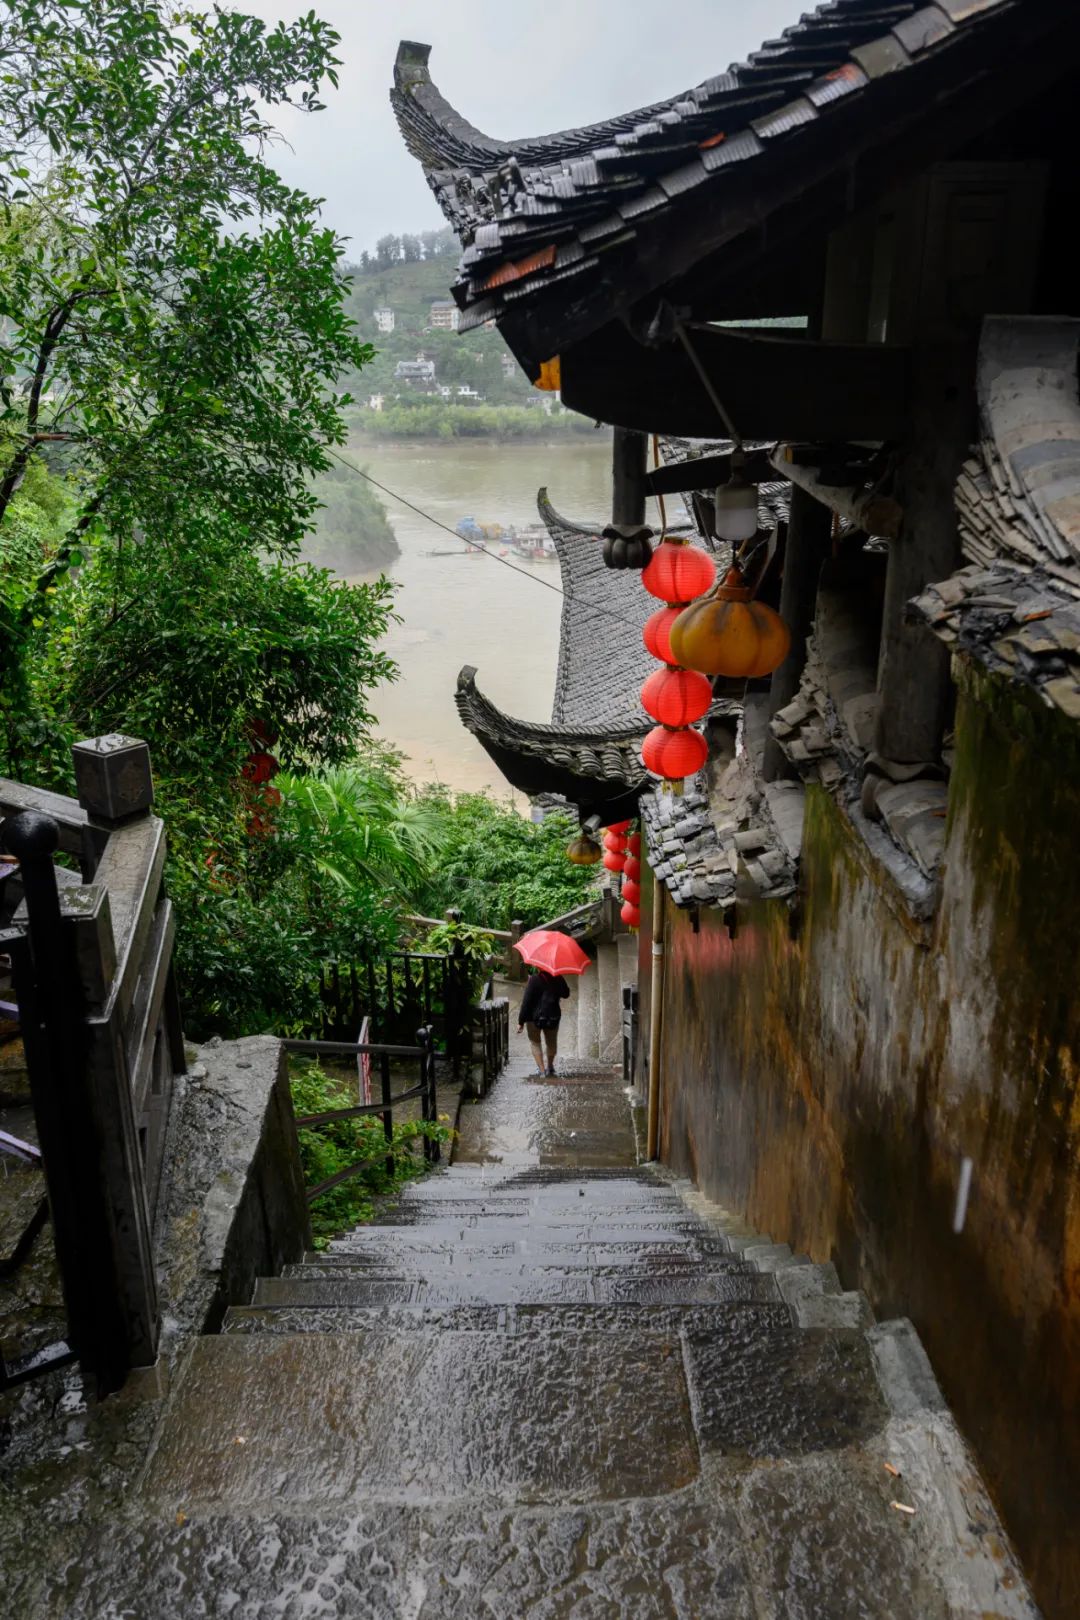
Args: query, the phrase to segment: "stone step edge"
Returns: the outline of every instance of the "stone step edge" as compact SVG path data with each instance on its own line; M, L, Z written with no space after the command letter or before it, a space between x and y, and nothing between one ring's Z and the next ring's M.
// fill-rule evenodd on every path
M862 1330L873 1357L875 1373L890 1420L883 1436L887 1450L902 1462L903 1479L952 1523L966 1555L962 1582L953 1582L951 1613L993 1614L996 1620L1039 1620L1039 1612L1022 1567L988 1493L975 1454L955 1422L914 1324L905 1317L877 1323L863 1291L843 1291L833 1262L816 1262L754 1230L732 1212L700 1192L692 1181L655 1162L647 1165L658 1181L674 1190L687 1208L728 1242L733 1252L773 1275L781 1296L800 1328Z

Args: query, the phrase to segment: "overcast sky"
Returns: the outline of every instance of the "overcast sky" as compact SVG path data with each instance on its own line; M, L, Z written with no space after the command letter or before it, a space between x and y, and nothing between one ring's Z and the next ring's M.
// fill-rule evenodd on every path
M340 90L327 92L327 110L310 117L285 112L279 122L293 151L280 148L273 161L289 182L325 199L325 222L351 241L351 256L385 233L429 229L444 223L419 169L403 145L388 100L398 40L405 37L432 44L431 75L447 99L478 128L499 139L541 134L597 120L681 92L740 59L807 10L805 0L558 0L302 0L290 6L279 0L240 0L236 7L272 21L291 18L312 7L342 34Z

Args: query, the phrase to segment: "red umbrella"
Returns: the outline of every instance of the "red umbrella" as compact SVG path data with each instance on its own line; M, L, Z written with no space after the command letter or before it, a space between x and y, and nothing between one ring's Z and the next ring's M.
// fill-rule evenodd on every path
M537 929L527 933L513 945L526 963L553 974L582 974L591 964L591 959L574 940L567 935L556 931Z

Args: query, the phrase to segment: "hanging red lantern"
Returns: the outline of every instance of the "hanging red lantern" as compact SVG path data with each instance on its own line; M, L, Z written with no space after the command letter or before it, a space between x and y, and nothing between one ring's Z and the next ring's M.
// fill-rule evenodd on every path
M608 850L617 853L625 852L626 846L626 842L624 836L620 833L609 830L605 833L604 842L604 847Z
M637 929L640 924L640 909L635 905L624 903L621 908L620 915L622 921L628 928Z
M627 848L628 854L636 858L640 857L641 851L641 834L636 832L629 835L627 842Z
M609 871L619 873L623 872L625 857L624 853L619 851L606 850L603 857L603 865Z
M708 746L702 734L692 729L674 729L659 724L649 732L643 742L641 755L642 761L648 771L668 780L679 780L693 774L703 766L708 754Z
M636 907L640 904L641 892L639 884L634 881L628 881L624 880L621 892L622 900Z
M641 871L641 862L635 857L628 854L625 859L623 871L624 879L635 883L640 881Z
M646 679L641 691L641 702L647 713L663 724L674 728L688 725L702 718L712 703L712 687L703 675L684 669L666 667L656 671Z
M642 573L642 584L650 594L668 604L689 603L711 588L716 580L716 567L711 557L699 549L680 540L665 539L657 548L651 560Z
M631 821L629 819L609 824L605 830L606 833L615 835L621 837L625 835L631 825Z
M721 585L704 601L693 603L678 616L669 633L673 659L678 664L706 675L753 678L769 674L782 663L790 647L790 632L779 614L767 604L755 602L738 566L732 566Z
M683 609L676 606L666 606L659 609L650 616L643 627L642 636L645 647L652 656L662 662L672 664L676 662L672 654L669 640L671 627Z

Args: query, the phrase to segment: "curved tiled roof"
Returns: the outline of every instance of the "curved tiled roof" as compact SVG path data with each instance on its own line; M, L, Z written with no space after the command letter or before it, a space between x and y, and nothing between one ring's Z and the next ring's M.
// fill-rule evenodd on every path
M650 723L643 715L640 725L635 722L589 728L529 722L504 715L476 686L476 669L466 666L459 674L455 700L463 724L479 740L513 782L525 792L561 792L579 802L601 796L639 790L649 780L640 760L641 740ZM506 763L511 756L524 767L511 775ZM580 786L575 793L571 784L558 778L570 778Z
M429 78L427 46L406 42L399 49L392 100L406 143L423 164L430 186L466 249L454 293L464 312L463 328L513 311L533 295L572 279L576 290L612 249L624 247L633 255L635 239L687 199L719 205L718 193L748 165L820 126L835 128L828 158L833 167L846 161L843 109L854 106L872 130L877 108L896 116L896 75L911 79L901 115L909 120L923 118L936 99L922 83L924 67L947 51L956 64L949 82L962 85L986 64L967 59L966 46L976 50L1005 13L1014 25L1021 14L1027 43L1034 43L1037 29L1062 20L1059 0L941 0L928 6L915 0L828 0L742 63L669 100L587 127L533 140L495 141L479 132L449 106ZM741 216L729 225L734 236L747 224ZM697 258L709 245L698 240Z

